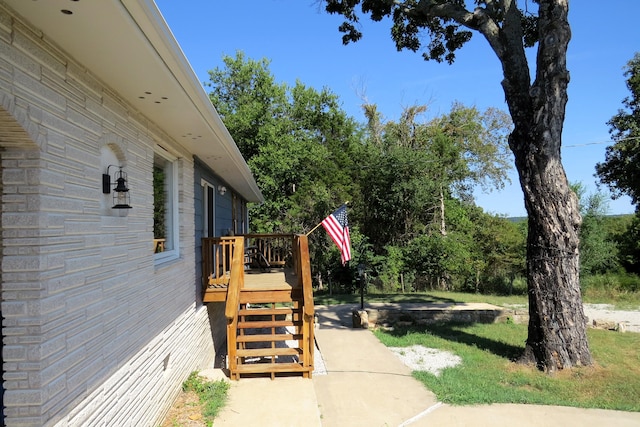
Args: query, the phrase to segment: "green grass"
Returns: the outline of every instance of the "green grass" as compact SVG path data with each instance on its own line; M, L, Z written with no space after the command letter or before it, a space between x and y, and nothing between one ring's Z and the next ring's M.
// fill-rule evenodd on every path
M459 303L482 302L501 306L510 305L527 305L527 297L521 295L503 296L456 292L440 291L431 291L427 293L404 293L382 294L364 294L364 303L373 302L418 303L422 302L429 303L442 303L446 302L455 303ZM317 292L314 296L315 305L359 304L360 300L359 294L337 294L332 295Z
M478 302L487 303L499 306L524 306L528 305L527 295L511 295L507 296L443 291L430 291L426 293L390 293L382 294L372 293L364 295L365 304L369 302L389 302L404 303L427 302L440 303L445 302L468 303ZM583 290L583 303L600 303L611 304L617 309L622 310L627 309L636 310L640 309L640 292L618 291L601 287L591 286ZM338 294L330 295L326 293L316 292L314 299L315 305L360 304L360 294Z
M600 330L589 330L588 335L591 349L595 362L594 366L575 368L550 375L539 371L533 367L520 365L513 361L523 352L527 332L526 325L505 324L477 324L469 325L453 324L433 325L374 332L386 346L403 347L416 344L449 351L461 357L464 363L456 367L445 369L439 377L427 372L414 372L414 376L438 396L439 401L457 405L503 403L520 403L610 409L640 412L640 334L630 333L623 334Z
M198 396L203 409L203 417L207 425L211 426L215 417L224 406L226 402L229 386L229 384L223 380L215 381L206 381L195 372L192 372L188 378L183 384L183 391L194 391Z

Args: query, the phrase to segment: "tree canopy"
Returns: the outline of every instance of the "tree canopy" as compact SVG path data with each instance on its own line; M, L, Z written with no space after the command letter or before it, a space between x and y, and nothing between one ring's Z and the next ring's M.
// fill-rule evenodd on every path
M360 125L342 111L338 98L326 88L319 91L298 82L292 87L277 82L270 72L268 60L252 61L239 52L233 57L224 57L225 68L210 71L210 97L247 160L265 197L265 203L251 207L251 231L256 232L306 233L344 201L350 200L349 214L355 264L365 262L382 289L462 288L473 282L476 289L485 289L478 282L496 271L517 275L523 269L504 261L502 270L491 270L495 263L469 263L466 256L471 253L478 261L489 246L480 249L471 231L476 220L486 224L485 233L503 233L513 225L503 218L492 221L474 205L471 188L479 184L487 189L501 188L507 176L509 160L506 137L510 129L510 120L504 112L491 108L485 111L455 103L449 113L426 119L426 106L406 107L399 121L382 121L376 105L363 105L363 112L368 123ZM328 272L348 283L350 272L338 267L332 245L322 232L311 234L314 270L321 276ZM496 260L508 252L516 259L523 249L496 244L490 250L500 250ZM518 235L522 244L524 234L514 228L509 234Z
M612 192L614 198L623 195L628 195L638 211L640 207L640 53L636 53L626 66L624 74L627 78L626 85L631 94L622 100L623 106L611 119L608 123L614 144L608 147L605 156L605 161L596 165L596 173L602 183L607 185Z
M248 163L265 198L264 204L253 207L251 215L252 230L256 232L300 232L315 225L317 218L344 202L349 194L358 193L352 187L357 181L351 175L354 171L353 162L358 156L358 124L341 109L337 96L327 88L318 91L297 81L293 87L277 82L269 69L269 60L258 61L246 58L242 52L237 52L235 57L224 56L225 68L209 71L210 98Z

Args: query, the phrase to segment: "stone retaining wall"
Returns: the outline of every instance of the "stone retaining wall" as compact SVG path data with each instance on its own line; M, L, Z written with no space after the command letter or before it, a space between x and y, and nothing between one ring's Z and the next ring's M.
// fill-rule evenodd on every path
M490 323L511 322L519 324L526 324L528 321L528 313L524 310L505 309L501 308L495 309L456 309L452 308L434 309L399 309L395 308L385 309L379 309L369 308L365 310L367 314L369 328L374 328L378 326L400 326L423 325L445 322L476 323Z

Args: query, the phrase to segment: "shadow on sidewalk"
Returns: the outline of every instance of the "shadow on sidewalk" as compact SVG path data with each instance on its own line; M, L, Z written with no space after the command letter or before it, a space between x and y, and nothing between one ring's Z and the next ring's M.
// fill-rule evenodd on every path
M339 329L352 328L352 312L359 307L353 304L343 304L339 305L325 306L320 305L315 307L316 322L319 328L328 328Z

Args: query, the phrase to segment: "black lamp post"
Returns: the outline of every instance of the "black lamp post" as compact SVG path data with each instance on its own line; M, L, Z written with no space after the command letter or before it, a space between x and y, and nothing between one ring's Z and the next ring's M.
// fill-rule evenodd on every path
M358 269L358 273L360 285L360 309L364 311L364 282L366 277L365 266L364 264L360 263L359 262L357 269Z

